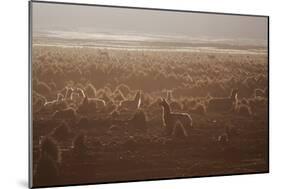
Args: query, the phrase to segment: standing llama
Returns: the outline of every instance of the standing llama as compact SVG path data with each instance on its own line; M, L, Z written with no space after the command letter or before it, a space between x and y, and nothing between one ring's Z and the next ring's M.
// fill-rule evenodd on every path
M63 95L60 93L57 94L57 99L49 101L46 101L44 104L43 108L41 110L45 111L49 112L47 111L52 111L62 109L66 107L66 105L63 100Z
M99 98L93 97L92 98L88 97L82 89L78 88L78 94L79 92L82 97L83 97L82 104L83 105L88 105L94 107L98 110L104 110L104 109L106 105L106 104L105 100Z
M237 96L238 92L238 91L237 87L236 89L232 89L231 93L229 97L219 98L213 98L209 100L208 107L208 111L211 112L229 112L235 110L235 108L237 104L238 100Z
M139 108L141 104L141 93L139 90L136 94L134 99L132 100L124 100L120 102L120 104L119 108L123 109L134 110L139 109Z
M106 104L104 100L96 98L88 98L88 96L83 93L84 94L84 98L81 104L78 109L78 112L81 113L92 113L98 111L104 111L104 110L106 106Z
M174 127L178 121L182 124L185 130L190 130L192 127L192 119L190 115L186 113L179 113L171 112L170 107L166 100L162 98L160 103L160 107L161 105L163 110L162 117L163 121L163 125L168 135L170 135L172 132Z

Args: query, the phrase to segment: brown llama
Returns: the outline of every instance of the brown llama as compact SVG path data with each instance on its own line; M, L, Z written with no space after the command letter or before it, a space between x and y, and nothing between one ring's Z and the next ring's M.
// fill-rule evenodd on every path
M171 112L170 107L166 100L162 98L161 102L160 103L160 107L161 105L163 110L162 115L163 125L168 135L169 133L169 136L172 132L174 127L178 121L182 124L184 129L188 131L189 130L192 128L192 119L190 115L186 113L179 113Z
M46 111L50 111L62 109L66 108L66 105L63 100L63 95L60 93L57 94L57 98L56 100L46 101L45 102L41 110Z
M85 95L84 91L80 88L76 88L71 94L70 101L71 99L71 103L72 101L77 107L82 104L83 101L85 97Z
M96 104L96 108L99 110L103 110L105 108L106 104L107 103L103 100L98 98L88 98L88 102L91 103L95 103Z
M132 100L124 100L120 102L120 104L119 108L123 109L124 107L124 109L133 110L139 109L139 108L141 104L141 93L139 90L136 94L134 99Z
M105 108L106 104L105 100L98 98L89 98L82 89L78 88L77 90L79 94L83 97L82 105L86 106L87 105L91 106L93 107L94 105L96 109L103 110Z
M105 101L101 99L95 98L88 98L88 96L83 93L84 98L81 104L78 108L78 112L81 113L92 113L97 111L98 110L103 111L105 109L106 105Z
M237 104L238 100L237 96L238 92L238 89L232 89L231 93L229 97L219 98L213 98L209 100L208 107L208 111L211 112L229 112L235 110L235 108Z

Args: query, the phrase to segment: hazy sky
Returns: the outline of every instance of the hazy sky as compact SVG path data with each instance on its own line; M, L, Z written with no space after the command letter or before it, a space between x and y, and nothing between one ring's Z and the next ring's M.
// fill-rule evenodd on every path
M178 34L193 37L228 38L233 39L239 38L250 39L267 40L267 18L263 17L236 16L230 15L224 15L208 14L181 12L167 11L143 10L133 9L86 6L39 3L33 3L33 26L35 30L42 29L50 30L59 29L63 29L75 31L81 31L85 30L90 31L105 31L134 32L152 34L160 34L171 35Z

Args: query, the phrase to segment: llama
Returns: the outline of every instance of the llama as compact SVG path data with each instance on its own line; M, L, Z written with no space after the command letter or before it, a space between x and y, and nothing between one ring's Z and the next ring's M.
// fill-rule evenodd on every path
M82 103L79 107L78 109L79 113L89 113L96 112L98 110L104 110L104 109L106 105L105 101L101 99L95 98L88 98L88 97L86 94L85 96Z
M77 112L80 113L82 113L86 114L84 113L96 112L96 104L94 103L89 103L89 100L87 96L86 95L82 103L78 108Z
M48 111L56 110L62 108L66 107L65 106L65 105L63 101L63 95L60 93L57 94L57 98L56 100L48 101L45 102L43 108L43 110Z
M254 90L254 96L255 98L259 98L262 97L260 98L266 97L267 94L266 94L265 90L257 88L257 89Z
M229 97L219 98L213 98L209 100L208 107L208 111L211 112L226 112L230 111L235 110L236 106L238 102L237 93L238 95L238 89L232 89L231 93Z
M177 121L180 121L183 126L186 130L190 130L192 127L192 119L190 115L186 113L179 113L171 112L170 107L166 100L162 98L161 102L160 103L160 107L161 105L163 110L162 115L163 125L166 130L167 134L171 134L173 130L173 128L176 124Z
M245 104L242 104L238 106L237 109L237 114L241 116L250 117L252 115L252 111L250 106Z
M134 100L124 100L120 102L119 108L123 109L124 107L124 109L133 110L139 109L139 108L141 104L141 93L142 92L138 91L135 96Z
M84 91L80 88L76 88L71 94L70 98L71 102L75 104L77 107L82 104L83 101L86 95L85 95Z
M47 136L41 136L40 139L39 143L40 145L40 152L42 157L45 153L46 154L56 161L56 162L60 162L61 160L61 155L59 147L57 141L52 138L53 137Z
M123 94L125 95L123 96L128 96L131 90L132 89L128 88L130 87L124 84L121 84L117 86L116 89L117 90L121 91L122 93Z
M88 148L86 144L86 138L84 134L82 133L75 137L72 143L72 147L74 155L80 157L84 157L87 153Z
M82 105L84 106L88 106L89 105L93 107L95 107L95 109L103 110L105 108L106 104L104 100L99 98L93 97L95 98L90 98L86 95L85 94L83 90L79 88L77 90L79 94L83 97Z
M106 104L104 100L97 98L88 98L88 103L94 103L95 104L97 109L99 110L103 110L105 108Z
M190 113L198 114L201 115L205 115L206 113L206 108L204 104L202 103L197 103L194 108L190 109Z
M41 141L40 142L40 158L37 164L35 174L35 178L34 180L37 186L45 186L51 184L58 184L60 175L59 172L59 167L58 169L61 159L61 153L57 142L50 137L46 136L48 137L43 137Z

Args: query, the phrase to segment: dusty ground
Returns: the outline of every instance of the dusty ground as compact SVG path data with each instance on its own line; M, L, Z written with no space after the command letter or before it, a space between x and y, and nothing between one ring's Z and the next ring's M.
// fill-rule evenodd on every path
M49 94L41 94L50 99L54 99L58 90L63 86L68 85L85 84L90 81L100 90L109 85L113 91L117 84L124 83L135 90L140 89L151 96L151 102L161 95L161 90L165 88L175 91L175 101L181 103L184 98L200 98L212 90L205 81L211 80L220 82L224 87L211 92L217 96L227 96L231 88L235 86L243 90L238 97L240 102L244 98L248 100L254 99L251 108L251 115L246 116L235 113L209 113L201 114L191 113L194 125L194 129L188 133L188 137L183 139L164 135L161 129L162 121L160 107L153 110L147 106L142 107L147 117L147 125L136 128L135 123L127 120L133 116L134 112L123 112L115 119L111 118L108 112L102 113L97 112L88 117L86 123L79 122L80 117L71 121L65 121L71 131L56 138L62 157L59 166L59 181L49 185L57 185L87 183L94 183L169 178L203 176L246 173L263 172L268 172L268 122L267 97L263 97L263 105L257 104L252 94L255 88L266 88L267 81L256 79L254 85L247 80L250 77L267 77L266 56L254 55L202 55L202 59L197 52L195 59L193 54L180 54L182 58L175 59L179 54L169 53L162 57L158 52L154 57L152 53L131 55L111 53L120 60L129 60L123 65L111 67L113 77L121 81L107 77L106 81L111 85L98 81L104 77L105 72L101 73L96 70L88 77L86 72L92 69L83 68L80 75L66 70L67 66L72 69L75 62L92 64L99 52L88 50L84 51L83 57L77 58L75 54L79 54L79 50L71 49L43 49L37 48L34 54L34 77L46 83L55 82L56 86ZM173 68L159 67L165 76L167 70L172 69L177 79L172 83L167 83L168 87L165 87L165 80L158 77L160 84L157 86L157 77L152 83L152 87L145 88L145 82L149 82L149 76L156 76L153 71L149 72L144 63L136 67L142 66L144 75L137 74L136 85L130 85L130 78L124 79L124 75L133 70L129 65L127 72L122 69L132 61L140 62L144 60L150 63L154 61L158 63L153 70L157 70L157 66L161 65L157 60L157 58ZM50 113L33 112L33 166L35 175L40 152L40 147L39 143L40 137L47 135L64 120L53 120ZM85 133L87 148L84 153L74 153L72 149L72 141L78 133ZM58 70L67 74L61 78L55 74L44 75L44 69L50 68L56 70L61 61L64 65ZM111 66L114 58L98 59L94 64L103 67L107 60ZM226 127L231 128L228 134L229 139L225 142L219 140L220 136L224 134ZM191 63L191 70L180 63L187 60ZM177 65L190 74L184 75ZM178 112L188 112L189 108L183 109ZM236 82L231 83L232 78L237 78ZM181 89L186 89L186 85L190 86L187 91ZM71 58L68 58L70 53L74 53ZM196 83L201 76L202 81ZM208 61L206 68L203 63ZM217 62L212 68L212 62ZM207 106L203 98L202 103ZM189 81L190 77L195 81ZM242 83L246 81L250 83ZM134 92L129 97L133 96Z

